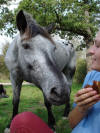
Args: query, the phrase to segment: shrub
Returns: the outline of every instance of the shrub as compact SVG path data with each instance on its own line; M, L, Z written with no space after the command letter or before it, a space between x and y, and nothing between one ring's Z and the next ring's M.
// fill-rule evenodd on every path
M83 83L85 77L87 73L87 69L86 60L84 59L79 59L77 62L75 76L74 77L74 81L76 81L78 83Z
M0 56L0 81L2 79L6 79L4 78L9 79L9 72L5 64L4 60L4 56Z
M0 55L0 81L4 79L9 79L9 72L5 64L5 61L4 60L6 52L8 48L9 44L7 44L9 43L5 44L2 50L2 55Z

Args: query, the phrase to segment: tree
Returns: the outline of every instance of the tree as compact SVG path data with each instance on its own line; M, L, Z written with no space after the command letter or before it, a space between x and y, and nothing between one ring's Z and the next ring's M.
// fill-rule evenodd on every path
M0 6L3 4L8 4L6 3L10 0L0 0Z
M33 19L34 17L40 25L45 26L49 26L47 25L52 24L54 25L52 31L53 32L59 32L60 30L61 35L66 35L66 33L69 35L79 35L84 36L85 40L91 40L95 34L95 33L97 29L96 24L97 26L97 22L95 19L95 13L96 15L99 11L100 13L100 5L98 0L41 0L22 0L19 5L18 9L15 12L15 14L21 9L25 10L33 15ZM4 24L7 22L11 22L14 26L15 29L15 18L14 14L10 12L6 17L5 16L3 12L3 17L4 15L3 19L1 20L5 20L4 23ZM13 30L11 29L11 27L9 31ZM7 16L11 15L8 18ZM8 12L7 9L6 12Z
M6 33L7 36L9 33L10 37L14 32L14 25L13 28L11 24L12 24L14 20L14 16L13 18L14 14L13 15L12 11L9 10L9 4L11 3L8 3L12 1L10 0L0 0L0 30L3 31L8 31L4 33ZM1 35L3 32L0 32Z
M97 29L96 27L97 21L95 21L95 19L94 15L98 12L100 11L99 6L98 8L97 4L98 6L97 1L93 0L56 0L33 0L35 1L31 0L30 1L26 0L22 0L18 8L18 10L21 9L25 10L33 15L33 16L38 22L40 24L43 26L46 26L52 23L56 24L54 29L53 32L55 32L55 30L60 30L62 34L66 34L66 32L69 33L67 32L77 35L81 35L85 37L83 38L87 38L91 40L95 34L95 32ZM86 16L86 11L89 14L87 15ZM90 32L91 30L91 34Z

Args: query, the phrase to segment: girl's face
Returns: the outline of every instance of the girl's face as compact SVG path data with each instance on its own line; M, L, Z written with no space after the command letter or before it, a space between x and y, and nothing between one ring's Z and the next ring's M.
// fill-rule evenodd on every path
M89 52L91 55L92 62L91 67L91 69L100 71L100 33L99 31L94 41L94 45L90 48Z

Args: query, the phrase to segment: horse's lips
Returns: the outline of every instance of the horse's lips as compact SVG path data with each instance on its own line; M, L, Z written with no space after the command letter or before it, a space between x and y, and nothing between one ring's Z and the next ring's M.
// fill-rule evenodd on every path
M51 100L49 100L51 104L56 105L61 105L66 103L66 100L61 100L57 99L59 100L56 99L56 100L52 98L49 99Z

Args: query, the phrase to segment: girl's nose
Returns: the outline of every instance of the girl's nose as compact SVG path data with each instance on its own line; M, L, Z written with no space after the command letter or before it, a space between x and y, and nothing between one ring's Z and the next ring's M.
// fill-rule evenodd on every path
M93 45L89 48L88 52L88 55L93 55L95 51L95 45Z

